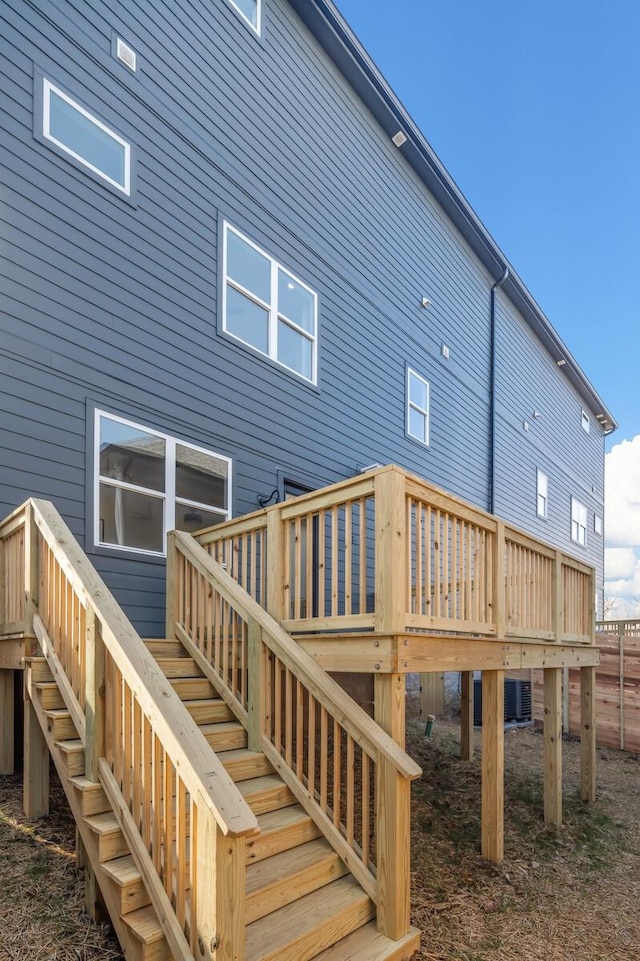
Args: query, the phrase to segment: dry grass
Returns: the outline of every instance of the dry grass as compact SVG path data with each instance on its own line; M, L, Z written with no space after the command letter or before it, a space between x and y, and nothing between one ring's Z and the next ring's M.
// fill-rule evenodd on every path
M498 867L483 861L479 852L480 816L480 764L458 761L458 726L450 721L437 721L432 739L424 738L424 724L411 723L409 745L425 772L414 788L412 852L413 876L413 922L423 930L421 961L635 961L640 955L640 761L634 756L602 750L598 752L599 798L594 806L584 806L575 793L579 780L578 744L565 744L565 826L559 834L545 830L542 820L542 738L530 730L514 731L506 735L506 861ZM53 776L51 818L33 823L22 816L20 778L0 778L0 960L9 961L121 961L122 956L110 929L90 924L83 913L83 874L76 869L74 854L75 829L59 785Z
M595 805L584 805L579 798L579 746L575 741L564 744L564 828L559 832L545 829L542 816L542 737L529 728L506 733L505 863L495 867L480 857L480 763L459 761L459 725L450 721L437 721L431 741L424 738L424 723L412 723L409 741L411 751L423 768L423 778L414 785L412 848L413 882L413 923L423 931L421 961L630 961L640 957L640 763L637 757L606 750L598 750L599 797Z
M52 771L51 784L51 817L37 821L26 819L22 813L22 789L20 777L0 776L0 961L121 961L122 956L114 935L107 926L92 924L84 913L84 876L75 865L75 826L60 784Z

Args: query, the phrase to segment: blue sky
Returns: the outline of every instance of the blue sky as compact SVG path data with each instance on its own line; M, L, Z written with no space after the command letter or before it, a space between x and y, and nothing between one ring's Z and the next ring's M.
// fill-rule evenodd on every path
M621 426L608 442L608 448L640 433L640 0L382 0L337 0L337 5L469 201L585 371Z
M620 425L607 440L605 521L605 594L613 604L612 617L640 616L640 0L336 0L340 9L455 181L570 349Z

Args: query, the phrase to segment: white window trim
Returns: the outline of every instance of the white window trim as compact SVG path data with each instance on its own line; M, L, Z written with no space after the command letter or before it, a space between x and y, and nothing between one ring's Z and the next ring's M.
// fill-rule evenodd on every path
M316 292L290 270L271 256L243 233L225 220L223 230L223 278L222 301L222 328L227 335L244 344L262 356L268 357L277 364L307 382L317 386L318 352L318 297ZM267 303L247 288L228 276L227 265L228 246L227 241L229 232L233 233L267 259L271 265L270 284L271 302ZM227 289L228 285L267 311L269 316L268 327L268 351L264 351L230 331L227 326ZM313 335L278 310L278 273L279 269L313 296L314 309ZM312 374L311 379L278 359L278 320L280 320L312 343Z
M160 552L102 542L100 538L100 482L163 500L163 540L166 546L167 533L175 528L175 505L178 503L203 509L211 513L218 513L227 520L231 518L232 490L232 459L226 456L128 419L97 408L94 413L94 441L93 504L94 517L93 544L97 548L154 557L166 557L166 549ZM160 438L165 441L165 492L149 489L112 478L103 478L100 473L100 420L101 416ZM175 479L176 449L177 445L220 459L228 463L227 486L227 508L223 510L213 506L176 496Z
M43 108L42 129L43 137L115 188L130 197L131 185L131 145L111 129L104 124L46 78L43 78ZM51 92L53 92L106 133L124 148L125 161L124 166L124 184L120 183L107 175L50 133L50 100Z
M430 383L421 375L411 367L407 367L406 380L406 401L407 405L406 424L407 434L413 439L425 446L430 446ZM411 401L410 394L410 388L411 376L415 377L425 385L427 397L427 405L426 410ZM412 432L410 428L410 414L412 408L422 414L425 418L426 424L426 439L419 437Z
M262 16L262 0L257 0L257 8L256 25L253 24L234 0L230 0L228 1L241 17L258 36L261 36Z
M587 412L583 408L581 411L581 424L582 428L586 433L590 433L590 418Z
M576 498L571 496L571 541L585 547L587 546L587 510L586 506ZM575 526L575 537L574 534L574 524ZM581 522L583 517L584 523Z
M537 489L536 504L537 516L547 520L548 514L548 475L539 469L537 471ZM541 498L543 502L543 510L540 509L541 505Z

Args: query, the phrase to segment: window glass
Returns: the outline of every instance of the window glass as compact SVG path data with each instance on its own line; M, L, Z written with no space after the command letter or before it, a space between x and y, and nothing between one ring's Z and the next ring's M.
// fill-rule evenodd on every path
M178 443L176 447L176 496L190 501L226 509L227 499L228 463L224 460L194 448L187 447Z
M198 506L188 505L177 502L176 507L175 528L183 531L192 532L216 525L226 520L228 516L224 513L219 513L207 510Z
M311 382L316 383L317 355L317 296L291 273L250 242L229 225L224 224L224 235L226 274L224 279L225 289L225 303L222 321L223 330Z
M408 434L426 445L429 445L429 385L427 381L413 370L407 368L407 430Z
M427 388L426 383L419 378L411 371L409 380L410 388L410 402L418 407L423 411L426 411L427 407Z
M586 543L587 508L573 497L572 499L572 512L571 535L572 540L585 547Z
M257 29L258 23L258 0L230 0L233 4L253 26Z
M164 499L144 494L117 486L100 483L99 511L100 523L99 537L101 543L160 553L164 552L164 521L163 517Z
M130 190L130 145L61 91L57 90L48 80L43 79L43 121L42 132L45 139L53 143L114 186L128 194Z
M229 231L227 246L227 270L228 276L265 303L269 304L271 297L271 264L269 259L240 237L235 232Z
M96 411L96 441L95 544L158 554L165 553L167 532L175 528L192 531L219 523L230 517L231 490L231 463L229 459L124 420Z
M50 114L50 135L117 183L124 185L125 171L125 148L92 120L53 91L51 91Z
M278 360L288 367L300 373L308 380L312 380L312 344L310 340L281 321L278 328Z
M136 486L159 491L165 491L165 440L161 437L127 424L101 417L100 428L100 473L102 477L126 482Z
M424 442L426 440L425 427L425 415L414 408L411 407L409 415L409 432L411 435Z
M269 338L269 312L229 285L227 291L226 318L226 328L230 333L264 353L268 354Z
M548 480L546 474L538 470L537 475L537 515L546 519L547 515Z
M283 315L308 332L313 333L314 327L315 299L311 293L285 271L278 270L278 308L279 314Z

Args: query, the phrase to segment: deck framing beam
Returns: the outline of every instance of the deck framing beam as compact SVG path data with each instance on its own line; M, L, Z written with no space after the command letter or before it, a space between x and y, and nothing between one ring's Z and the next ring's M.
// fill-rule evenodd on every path
M295 636L296 641L322 667L333 672L386 673L441 673L450 671L501 670L514 670L540 668L579 668L598 665L600 656L597 648L584 645L562 645L443 635L412 633L393 634L361 632L306 635Z

